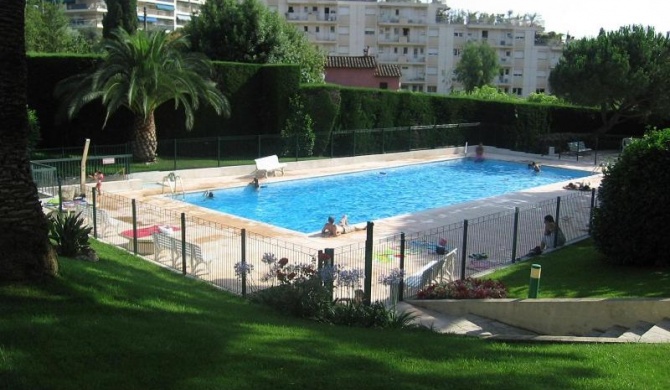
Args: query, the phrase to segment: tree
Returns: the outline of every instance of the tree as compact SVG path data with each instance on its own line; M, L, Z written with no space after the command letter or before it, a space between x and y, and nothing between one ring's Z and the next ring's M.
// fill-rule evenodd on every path
M603 125L594 131L601 133L605 133L618 123L634 118L647 119L656 114L661 119L670 116L670 96L667 92L670 88L670 39L654 32L653 27L632 26L620 28L618 31L606 33L603 29L596 38L585 38L571 42L566 47L561 58L549 77L552 93L575 104L598 107Z
M43 52L56 53L60 52L83 53L91 52L89 43L86 40L79 32L69 27L70 21L60 4L35 0L30 0L26 3L25 16L25 28L26 50L34 52Z
M469 92L473 91L475 87L481 87L490 84L493 79L498 72L499 68L497 56L495 50L486 43L479 43L469 42L464 46L461 58L454 71L457 80L464 85L465 91Z
M134 34L138 27L137 0L106 0L108 12L103 17L102 23L103 25L103 38L108 39L114 39L114 31L118 28L122 28L130 34Z
M323 77L325 57L316 47L312 45L302 33L275 12L271 11L257 0L209 0L200 8L200 14L185 26L183 30L190 38L192 49L204 53L212 60L248 63L297 64L301 66L302 82L321 82Z
M0 124L0 204L0 247L2 251L0 258L0 281L23 280L37 280L56 274L58 269L57 258L48 238L49 227L38 197L37 188L32 178L30 163L27 150L29 134L27 109L26 80L27 75L25 47L24 21L25 0L4 0L0 9L0 59Z
M121 28L114 33L115 39L105 40L103 46L106 54L95 71L70 77L57 83L55 95L63 100L62 108L70 119L74 117L84 105L100 99L106 108L105 125L111 115L122 107L126 107L134 115L132 148L134 159L140 162L155 162L157 142L154 113L157 108L168 101L174 101L175 109L182 107L185 113L186 129L191 130L194 122L194 113L202 103L212 106L218 114L229 114L229 105L226 98L210 78L212 71L210 62L202 54L182 51L188 48L188 40L184 37L171 37L160 31L152 32L138 31L135 35L131 35Z
M670 265L668 254L670 250L670 242L664 238L670 216L670 210L667 206L670 199L670 172L667 168L670 158L670 128L659 131L653 131L628 145L623 151L618 161L604 170L604 175L598 193L599 207L594 210L593 227L592 234L596 248L606 256L606 261L617 264L646 266L663 265Z

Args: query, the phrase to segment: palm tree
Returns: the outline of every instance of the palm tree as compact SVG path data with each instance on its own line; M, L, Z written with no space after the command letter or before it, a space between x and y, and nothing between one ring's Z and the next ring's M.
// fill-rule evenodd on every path
M211 105L219 115L229 115L229 102L210 78L212 71L210 61L202 54L183 51L188 48L188 42L185 36L175 37L159 31L148 33L142 30L131 36L121 28L114 32L115 39L105 40L103 45L106 53L98 67L92 72L73 76L63 80L56 86L55 94L64 100L63 106L69 118L74 117L82 107L91 102L100 99L106 108L105 125L110 116L120 108L126 106L134 116L132 148L134 159L139 162L155 162L157 142L154 115L155 110L164 103L174 100L176 110L181 106L185 112L186 128L190 131L194 122L194 113L202 103Z
M0 281L21 280L37 280L57 273L57 259L48 239L48 224L40 204L36 186L32 179L27 149L29 135L27 113L25 40L24 35L24 14L25 0L4 0L0 9L0 59L0 141L0 247L2 251L0 258Z

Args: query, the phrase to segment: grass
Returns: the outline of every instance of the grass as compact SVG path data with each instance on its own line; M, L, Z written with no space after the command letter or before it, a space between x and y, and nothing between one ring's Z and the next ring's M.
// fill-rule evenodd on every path
M541 264L541 273L539 298L581 298L585 297L600 298L645 297L649 298L670 297L670 268L640 268L612 265L603 262L599 254L594 248L592 240L589 239L545 255L540 256L490 274L485 277L500 280L509 288L509 298L527 298L531 264Z
M581 345L508 343L437 334L426 330L382 330L339 327L286 317L204 284L157 267L116 248L95 242L94 246L101 258L97 264L61 258L61 277L36 285L8 284L0 286L0 389L377 389L538 389L661 389L670 387L668 376L670 345Z

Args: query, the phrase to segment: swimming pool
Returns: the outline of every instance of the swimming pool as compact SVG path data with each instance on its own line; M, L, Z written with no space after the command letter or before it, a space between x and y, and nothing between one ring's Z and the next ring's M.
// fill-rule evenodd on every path
M248 186L213 191L214 198L205 198L202 192L187 194L184 200L191 204L305 233L312 233L320 230L330 214L338 220L344 214L348 214L350 224L355 224L379 219L467 202L558 182L589 176L590 172L551 167L544 167L540 173L535 173L524 164L497 160L487 160L478 163L468 158L438 162L306 179L269 183L258 190Z

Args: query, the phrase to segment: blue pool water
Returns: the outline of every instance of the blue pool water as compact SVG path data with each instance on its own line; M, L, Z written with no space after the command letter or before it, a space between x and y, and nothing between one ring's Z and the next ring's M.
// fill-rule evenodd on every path
M589 176L589 172L550 167L543 167L539 174L529 170L526 164L493 160L477 163L470 159L453 160L316 178L263 184L262 188L256 190L250 186L218 190L214 190L214 198L205 198L201 192L186 195L185 201L192 204L305 233L318 232L330 214L338 220L344 214L348 215L350 224L354 224L461 203L508 193L552 183Z

